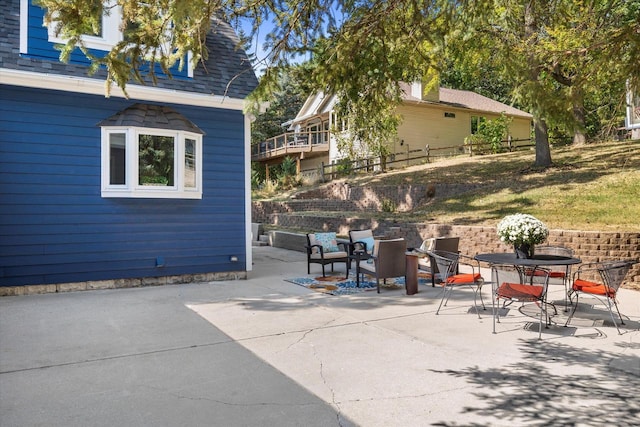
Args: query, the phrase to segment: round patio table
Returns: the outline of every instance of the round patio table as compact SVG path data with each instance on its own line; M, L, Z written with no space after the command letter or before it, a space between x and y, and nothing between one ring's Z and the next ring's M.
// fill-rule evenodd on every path
M531 258L518 258L515 253L485 253L474 256L476 260L494 265L500 264L507 265L513 265L517 267L522 267L535 268L541 266L567 266L567 275L563 278L566 290L567 282L569 273L568 266L578 264L582 262L579 258L545 254L535 255ZM568 294L565 294L565 311L568 311ZM494 282L493 272L492 270L492 282ZM555 305L551 303L554 307L555 312Z
M479 261L491 264L508 264L518 266L536 267L537 266L562 266L578 264L582 262L579 258L554 255L536 255L532 258L518 258L515 253L485 253L481 254L477 254L474 258Z

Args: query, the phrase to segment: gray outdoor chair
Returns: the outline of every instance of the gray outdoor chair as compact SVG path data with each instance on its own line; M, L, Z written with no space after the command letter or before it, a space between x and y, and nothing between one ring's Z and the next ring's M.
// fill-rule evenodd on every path
M374 245L373 252L369 260L360 261L357 266L356 275L365 274L376 277L377 291L380 294L380 279L386 284L386 279L405 276L406 272L406 240L403 238L388 240L376 240Z

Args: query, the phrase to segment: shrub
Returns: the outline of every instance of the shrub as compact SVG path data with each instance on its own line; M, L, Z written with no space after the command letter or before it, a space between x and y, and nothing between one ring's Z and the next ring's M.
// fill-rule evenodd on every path
M352 174L353 170L352 161L347 158L343 158L339 160L338 161L336 165L336 171L338 175L343 176L347 176Z
M464 144L474 146L473 150L481 153L485 151L482 147L478 147L479 144L488 144L492 153L499 153L505 151L503 144L503 140L507 139L509 127L513 119L508 117L503 114L498 118L491 120L481 121L478 126L478 132L465 138Z
M392 213L396 211L397 206L395 202L389 199L383 199L381 204L381 208L383 212Z

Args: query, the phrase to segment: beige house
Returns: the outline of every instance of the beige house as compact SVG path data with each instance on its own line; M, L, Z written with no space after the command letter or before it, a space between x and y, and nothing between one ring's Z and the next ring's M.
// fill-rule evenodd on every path
M512 119L508 137L515 143L522 141L529 143L531 138L532 116L528 113L470 91L441 88L428 92L423 91L421 82L402 84L404 95L403 103L397 109L403 119L398 128L397 138L390 142L392 155L390 161L402 161L408 164L421 162L425 159L411 160L423 156L428 152L433 156L457 154L464 152L464 139L476 131L480 121L496 119L503 113ZM287 133L252 146L252 161L262 162L269 166L280 163L285 156L296 158L299 172L312 178L322 166L333 164L345 156L338 149L333 129L341 129L333 110L338 98L334 95L318 93L309 97L297 115L290 123Z

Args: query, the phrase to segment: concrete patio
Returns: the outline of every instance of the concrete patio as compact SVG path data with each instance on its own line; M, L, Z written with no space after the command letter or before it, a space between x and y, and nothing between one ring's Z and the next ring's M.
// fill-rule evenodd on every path
M0 298L0 426L200 425L411 426L617 425L622 426L640 425L640 292L622 289L619 308L628 319L619 336L604 307L584 304L569 327L563 327L564 312L554 318L559 324L546 329L538 341L537 322L526 310L510 309L493 335L489 285L482 291L488 308L479 320L472 307L472 292L464 290L454 293L447 307L436 316L440 289L420 284L418 294L408 296L402 288L339 296L325 295L285 281L306 275L305 253L269 247L254 247L254 267L249 280ZM562 287L552 287L551 299L562 300ZM320 266L312 266L312 275L320 275Z

